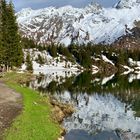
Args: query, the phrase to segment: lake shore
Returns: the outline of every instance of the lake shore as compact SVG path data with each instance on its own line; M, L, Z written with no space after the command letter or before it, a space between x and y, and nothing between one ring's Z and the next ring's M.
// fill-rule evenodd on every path
M0 95L6 91L7 92L7 96L5 93L5 97L9 106L9 108L12 107L9 103L9 100L14 100L16 105L15 106L13 106L18 108L18 110L11 109L11 114L15 114L11 117L10 118L8 113L4 115L10 119L7 122L9 125L4 124L7 126L3 128L3 131L0 131L2 133L1 136L5 136L0 138L2 139L11 140L16 139L21 140L28 139L32 139L36 140L40 139L45 140L46 138L50 140L55 140L62 136L65 130L61 128L59 121L53 118L55 111L56 108L58 109L58 104L52 105L49 98L41 96L38 92L28 88L20 85L20 84L24 84L26 81L31 80L34 76L31 74L20 74L13 72L10 73L8 73L1 79L2 83L0 85ZM3 105L5 104L3 104L0 109L4 110ZM3 102L3 98L0 98L0 104L2 100ZM59 106L59 111L61 112L62 111ZM5 91L2 90L3 86ZM5 112L5 114L7 109L6 107ZM7 99L7 97L10 94L10 95Z

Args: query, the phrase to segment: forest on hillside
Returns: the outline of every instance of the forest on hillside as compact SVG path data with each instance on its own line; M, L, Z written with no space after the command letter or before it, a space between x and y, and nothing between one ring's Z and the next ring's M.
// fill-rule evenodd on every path
M110 45L96 44L89 43L87 44L72 44L67 47L61 44L59 45L56 44L42 45L36 43L32 40L27 38L22 38L23 45L24 49L36 49L40 52L47 51L53 58L58 57L58 55L62 55L66 57L67 59L68 60L72 62L75 61L82 66L87 69L91 69L93 67L91 66L97 63L97 61L96 63L97 58L101 59L101 55L103 55L105 56L114 63L115 66L118 67L121 65L128 65L128 59L131 58L136 61L140 61L140 53L139 49L131 49L114 47ZM39 61L37 61L41 64L43 64L43 57L41 56L38 57ZM98 65L100 65L103 63L99 62L98 63L102 63Z

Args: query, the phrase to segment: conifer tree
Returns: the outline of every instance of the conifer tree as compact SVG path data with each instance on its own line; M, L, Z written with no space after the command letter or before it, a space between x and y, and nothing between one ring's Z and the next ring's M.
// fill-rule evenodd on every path
M1 65L5 65L6 67L6 60L5 51L6 53L7 39L6 41L7 37L6 39L8 33L7 32L7 21L6 23L7 19L6 8L7 5L5 0L1 0L0 2L1 10L1 16L0 14L1 20L1 24L0 27L1 33L0 37L1 35L1 40L0 53Z
M29 51L26 58L26 67L27 65L26 70L29 71L33 71L33 65L31 59Z
M2 13L1 8L2 10L1 5L1 0L0 3L0 63L2 66L2 60L3 62L2 55L2 28L1 15Z
M4 62L0 62L1 64L3 63L7 69L11 68L15 66L15 67L19 67L21 64L23 60L23 54L21 45L21 41L20 36L18 32L18 25L16 21L16 15L15 17L14 7L11 1L10 2L8 5L5 0L1 0L1 44L2 42L1 48L2 54L0 51L1 56L0 56L3 61Z
M10 67L15 66L17 67L21 65L23 58L23 54L21 45L21 41L20 36L18 32L18 25L16 21L16 18L13 5L11 1L7 7L7 11L8 15L7 13L8 20L7 23L8 21L7 25L8 31L9 48L8 46L9 50L9 52L8 50L10 58L9 61L10 65L9 65Z
M38 57L37 62L41 65L45 64L45 61L43 57L39 54Z

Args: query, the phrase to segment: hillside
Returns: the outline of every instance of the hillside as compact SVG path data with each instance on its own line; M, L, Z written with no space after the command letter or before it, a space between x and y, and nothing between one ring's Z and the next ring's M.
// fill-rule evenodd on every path
M116 4L113 8L104 8L97 4L91 4L83 8L75 8L71 6L67 6L59 8L51 7L46 8L37 10L34 10L30 8L23 9L17 13L18 21L22 35L33 39L37 42L44 43L61 43L67 45L74 42L77 43L89 43L87 42L100 43L111 44L121 36L126 34L126 24L128 29L131 29L135 27L134 21L135 22L140 20L140 0L122 0Z

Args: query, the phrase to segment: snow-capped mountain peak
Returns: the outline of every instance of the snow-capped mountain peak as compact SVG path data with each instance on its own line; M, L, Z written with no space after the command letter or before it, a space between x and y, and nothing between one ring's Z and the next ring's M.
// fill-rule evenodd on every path
M73 42L84 43L92 42L95 43L104 43L108 44L112 43L122 35L126 34L126 30L134 28L134 21L140 21L140 0L122 0L116 4L116 7L112 8L104 8L97 4L90 4L84 8L75 8L71 6L67 6L59 8L51 7L46 8L37 10L32 10L31 8L23 9L19 12L17 14L18 19L17 20L19 24L22 35L33 39L40 43L61 43L67 45ZM127 24L127 29L125 28Z
M18 11L18 17L25 17L29 16L32 12L33 10L29 7L30 8L26 8L22 9L19 13Z
M121 0L114 6L117 8L132 8L132 7L140 5L140 0Z

